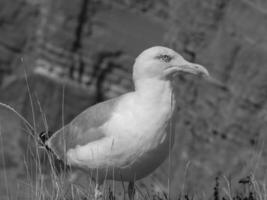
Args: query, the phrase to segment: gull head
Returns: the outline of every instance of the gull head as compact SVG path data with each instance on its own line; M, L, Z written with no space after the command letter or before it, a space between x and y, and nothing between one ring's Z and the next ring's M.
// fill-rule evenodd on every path
M136 81L146 79L150 79L171 80L177 74L181 72L189 73L204 78L209 79L209 74L206 68L198 64L192 63L186 60L179 54L173 50L169 48L158 46L152 47L145 50L136 58L135 63L133 69L133 79Z

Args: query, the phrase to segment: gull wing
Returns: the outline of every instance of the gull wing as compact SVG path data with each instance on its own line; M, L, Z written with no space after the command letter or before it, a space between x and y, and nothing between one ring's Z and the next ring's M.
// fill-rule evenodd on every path
M48 146L54 153L57 157L59 159L66 161L66 154L69 150L74 148L79 145L81 146L95 141L100 140L105 137L106 137L106 133L101 130L102 125L109 120L114 110L120 99L119 97L95 105L86 109L86 110L81 113L75 118L70 123L59 130L55 133L53 135L46 143Z

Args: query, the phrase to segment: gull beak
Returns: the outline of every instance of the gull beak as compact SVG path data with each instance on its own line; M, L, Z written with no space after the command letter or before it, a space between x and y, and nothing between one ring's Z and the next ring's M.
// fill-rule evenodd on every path
M216 79L211 76L210 75L207 69L201 65L194 63L189 62L184 59L181 62L181 60L174 62L164 71L164 74L167 76L174 76L181 72L189 73L200 77L203 78L209 83L215 86L224 90L225 91L229 91L229 88L222 82Z
M208 70L204 67L198 64L192 63L187 61L183 59L182 63L181 61L174 63L169 67L165 71L165 75L167 75L167 76L172 74L176 74L180 72L184 72L192 74L203 78L209 81L210 77Z

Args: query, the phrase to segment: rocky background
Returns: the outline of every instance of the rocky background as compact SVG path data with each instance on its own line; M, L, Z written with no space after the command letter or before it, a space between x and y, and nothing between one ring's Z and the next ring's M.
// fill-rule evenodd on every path
M155 172L139 184L157 191L168 191L169 184L172 197L185 191L205 197L211 195L216 175L220 177L223 185L227 180L235 186L239 179L252 174L261 183L265 181L267 160L266 148L267 118L267 6L266 0L166 0L158 1L148 0L142 1L116 0L112 1L102 0L0 0L0 101L13 106L35 126L38 133L48 128L53 131L69 121L85 108L100 101L117 96L133 88L131 80L131 67L136 56L147 47L158 45L164 45L175 49L188 59L206 66L210 73L225 85L224 89L202 81L182 76L177 81L177 90L180 94L178 118L174 121L177 125L175 146L171 156L171 168L168 160ZM5 122L1 129L2 144L0 150L1 155L0 164L0 197L11 193L10 188L18 187L26 179L24 158L29 144L28 139L16 123L17 119L2 111L0 121ZM18 195L27 197L25 188Z

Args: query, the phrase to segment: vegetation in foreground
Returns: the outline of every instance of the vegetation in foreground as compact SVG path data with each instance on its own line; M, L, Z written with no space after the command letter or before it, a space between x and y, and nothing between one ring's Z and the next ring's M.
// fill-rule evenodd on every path
M94 199L94 183L87 180L87 184L70 184L69 180L70 169L59 162L55 162L55 160L50 153L45 151L44 149L40 150L37 140L34 140L25 136L25 143L21 142L23 146L27 147L27 152L25 152L25 171L24 182L19 186L24 185L23 193L19 193L19 188L15 188L13 181L8 181L10 175L6 174L3 183L1 179L1 184L6 185L5 189L6 197L5 199L11 200L15 199L44 200L89 200ZM230 181L223 176L217 177L214 182L213 195L207 196L204 197L196 194L181 193L178 197L171 199L180 200L202 200L206 199L211 200L266 200L267 196L265 183L261 184L255 180L254 176L251 175L239 181L237 189L233 189ZM169 200L169 195L165 192L151 192L147 189L136 186L136 200ZM105 195L103 199L112 200L128 199L127 188L123 183L119 183L124 187L120 193L117 189L114 182L104 186ZM0 144L3 144L2 137L5 137L6 136L0 132ZM47 128L46 118L41 111L43 118L43 122ZM39 135L34 126L30 129L34 130L34 135ZM4 154L0 154L0 159L5 160ZM17 192L19 194L13 194Z
M40 153L38 149L37 152L32 152L28 154L31 158L35 153L39 156L34 158L35 162L30 164L38 166L32 171L27 164L27 181L23 184L27 185L28 190L27 199L38 200L89 200L94 199L94 183L87 179L86 184L70 184L71 175L71 169L65 166L60 162L54 162L53 158L45 152ZM149 191L148 188L141 188L137 184L136 189L136 194L135 199L138 200L213 200L266 200L267 198L265 183L261 183L257 182L252 174L239 180L234 190L232 184L225 176L217 176L214 181L212 190L214 192L209 196L202 196L190 193L182 193L175 198L169 198L167 193L162 191L161 192ZM104 200L128 200L128 197L126 184L120 182L122 190L118 191L118 185L114 186L115 182L110 182L104 186ZM15 199L14 196L9 194L7 200L20 199L17 195Z

